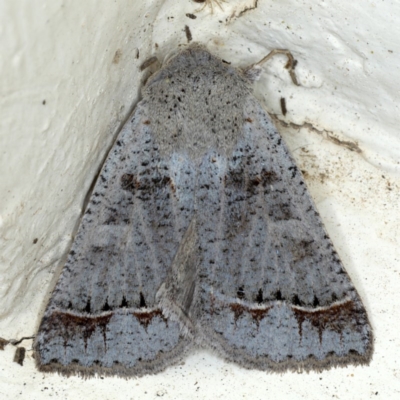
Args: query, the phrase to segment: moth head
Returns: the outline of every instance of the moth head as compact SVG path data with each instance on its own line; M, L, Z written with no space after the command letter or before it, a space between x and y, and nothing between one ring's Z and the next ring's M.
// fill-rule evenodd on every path
M252 65L252 66L245 68L241 69L242 72L245 79L246 79L251 83L258 81L263 71L260 65Z

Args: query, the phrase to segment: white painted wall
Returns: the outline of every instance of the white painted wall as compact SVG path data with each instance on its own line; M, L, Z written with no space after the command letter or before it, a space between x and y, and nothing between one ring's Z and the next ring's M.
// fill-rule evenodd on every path
M0 354L0 396L38 399L57 396L64 398L155 398L219 398L268 398L368 398L395 398L400 392L400 368L395 359L399 356L400 218L400 119L399 106L400 84L400 3L395 1L258 0L257 8L241 14L254 0L226 0L221 9L217 6L197 12L195 21L185 16L202 7L190 0L105 1L93 0L3 0L0 8L0 337L10 339L34 334L77 227L86 195L118 131L138 100L142 83L148 72L140 72L138 66L152 54L160 59L187 42L183 26L188 25L195 40L206 44L211 51L238 66L246 66L261 59L271 48L289 48L298 60L296 71L302 86L294 87L284 67L286 60L278 57L265 65L263 75L254 87L256 95L270 113L276 114L277 124L300 166L330 234L345 265L367 308L376 335L376 352L370 367L348 367L322 373L271 375L261 372L244 370L224 362L206 351L199 351L188 357L185 365L174 367L159 375L126 381L118 378L83 380L37 373L29 350L23 368L12 361L15 348L9 344ZM286 97L288 115L281 115L279 99ZM22 343L30 350L31 341Z

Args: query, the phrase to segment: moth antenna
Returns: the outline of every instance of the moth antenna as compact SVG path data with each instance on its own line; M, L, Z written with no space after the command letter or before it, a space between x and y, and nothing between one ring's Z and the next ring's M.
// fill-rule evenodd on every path
M288 71L293 83L297 86L301 86L299 85L297 77L295 73L295 68L297 64L297 61L289 50L285 49L274 49L266 56L259 61L243 69L243 72L248 79L253 82L253 81L257 80L260 74L260 69L262 64L263 64L275 56L282 54L287 56L288 61L285 67Z

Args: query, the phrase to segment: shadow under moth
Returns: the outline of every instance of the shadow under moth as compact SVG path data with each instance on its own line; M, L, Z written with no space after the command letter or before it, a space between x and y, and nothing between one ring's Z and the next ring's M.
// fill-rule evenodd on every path
M369 363L372 353L372 332L365 309L326 232L300 172L270 118L251 92L252 67L243 71L226 64L198 44L192 44L167 61L160 70L149 78L143 90L143 97L118 136L103 166L63 270L46 309L35 342L35 359L40 370L88 376L96 374L135 376L158 372L181 360L193 345L209 347L225 359L245 367L269 371L301 370L321 370L340 365Z

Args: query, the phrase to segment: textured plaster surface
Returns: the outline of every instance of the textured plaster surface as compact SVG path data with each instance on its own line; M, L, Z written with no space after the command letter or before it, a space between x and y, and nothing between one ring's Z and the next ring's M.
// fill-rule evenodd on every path
M284 66L286 58L278 57L264 65L261 78L254 86L255 95L275 117L276 123L303 172L310 190L333 242L369 313L375 336L375 353L370 366L341 368L320 373L278 375L246 370L225 362L205 350L193 352L183 365L172 367L160 374L137 379L99 378L86 380L41 374L35 368L29 339L21 343L27 350L23 366L13 362L16 347L10 344L0 353L0 397L5 398L148 398L284 398L303 399L338 398L342 399L397 398L400 394L399 338L400 236L400 115L399 111L400 75L400 5L394 1L379 2L234 0L204 8L190 0L132 2L124 0L114 2L45 0L39 1L6 0L0 6L0 30L2 37L0 52L0 242L0 337L10 340L34 335L77 228L88 192L118 131L140 97L140 88L150 71L139 72L139 64L154 54L161 60L186 42L185 25L189 26L194 40L203 43L214 53L237 66L246 66L259 60L274 48L289 48L298 61L296 70L301 86L294 86ZM280 107L281 96L285 98L288 111L284 117ZM185 13L194 13L198 18L190 20Z

